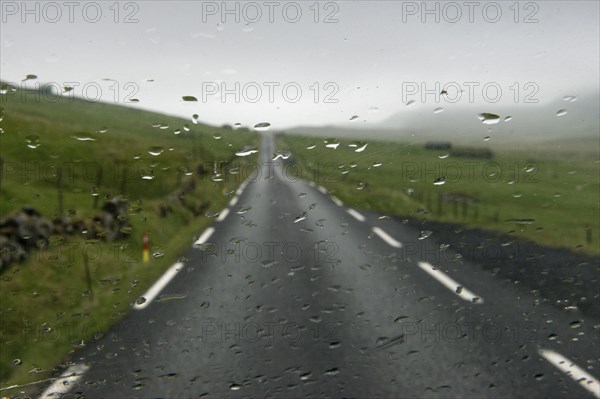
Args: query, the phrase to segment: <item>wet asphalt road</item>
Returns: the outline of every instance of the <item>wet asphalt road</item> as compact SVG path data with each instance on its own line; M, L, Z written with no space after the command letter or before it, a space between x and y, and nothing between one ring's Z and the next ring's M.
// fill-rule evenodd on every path
M66 397L104 398L295 397L481 398L488 397L598 397L598 384L587 380L577 382L551 360L561 355L570 361L564 364L575 377L582 371L599 378L599 321L580 314L577 310L566 310L537 301L529 291L497 277L476 264L452 257L432 236L419 241L420 231L404 223L359 210L353 211L312 183L284 176L281 166L275 166L271 175L265 170L242 186L228 210L184 257L184 262L172 268L173 278L153 297L133 310L102 339L85 347L73 359L78 375L67 384L55 384L45 391L68 390ZM260 156L265 163L273 152L273 139L266 134Z

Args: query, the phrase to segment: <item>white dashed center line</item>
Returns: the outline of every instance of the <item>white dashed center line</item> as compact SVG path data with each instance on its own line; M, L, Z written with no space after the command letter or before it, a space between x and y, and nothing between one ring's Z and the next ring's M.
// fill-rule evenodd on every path
M373 227L372 231L388 244L393 247L397 248L401 248L402 246L401 242L400 242L396 240L379 227Z
M327 192L327 191L324 187L319 185L318 187L317 185L318 192L319 190L322 194L326 194Z
M238 201L238 196L234 196L236 197L233 197L229 203L229 206L233 206L232 207L236 205Z
M441 271L437 269L433 266L427 262L418 262L418 266L429 274L445 286L450 290L463 299L470 302L480 304L484 302L482 298L474 294L470 291L454 280Z
M556 367L593 394L596 398L600 398L600 385L599 381L574 363L560 354L551 350L541 349L537 351L541 356Z
M345 211L357 220L361 222L364 222L366 219L363 215L353 209L349 208Z
M332 201L338 206L343 206L343 202L336 197L335 196L331 196Z

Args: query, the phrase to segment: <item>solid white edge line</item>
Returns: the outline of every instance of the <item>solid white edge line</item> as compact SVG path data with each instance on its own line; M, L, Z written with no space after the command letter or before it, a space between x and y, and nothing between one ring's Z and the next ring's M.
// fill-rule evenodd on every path
M228 208L224 208L220 213L217 219L215 219L219 222L223 221L227 216L229 213L230 212Z
M163 289L175 276L184 266L184 264L180 262L176 262L160 277L148 291L139 298L144 298L143 303L135 303L133 308L137 310L141 310L147 307Z
M338 206L343 206L343 202L336 197L335 196L331 196L332 201Z
M397 248L401 248L402 244L398 241L396 240L379 227L374 227L373 226L372 231L382 239L388 244L393 247Z
M366 219L363 215L351 208L345 209L347 210L345 211L357 220L361 222L364 222Z
M565 373L584 388L591 392L596 398L600 398L600 382L584 370L562 355L555 351L544 349L539 349L537 353L561 371Z
M317 186L318 191L319 191L323 194L327 194L327 190L322 186L318 185L320 186Z
M233 197L229 203L229 206L233 206L232 207L236 205L239 199L238 200L238 196L234 196L236 197Z
M461 284L457 282L438 269L433 266L427 262L418 262L418 266L455 294L467 301L473 303L480 304L484 302L483 298L473 293L467 289ZM458 287L461 287L460 293L456 291Z
M57 379L41 394L40 399L48 399L61 397L74 387L74 385L90 367L90 366L83 364L75 364L67 369L64 373L62 373L60 378Z

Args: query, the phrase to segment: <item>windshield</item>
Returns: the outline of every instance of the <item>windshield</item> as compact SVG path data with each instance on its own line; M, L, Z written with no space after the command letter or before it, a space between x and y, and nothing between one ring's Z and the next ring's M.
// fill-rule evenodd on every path
M267 397L470 398L527 397L600 398L600 184L599 3L595 1L32 1L0 1L0 397L131 398Z

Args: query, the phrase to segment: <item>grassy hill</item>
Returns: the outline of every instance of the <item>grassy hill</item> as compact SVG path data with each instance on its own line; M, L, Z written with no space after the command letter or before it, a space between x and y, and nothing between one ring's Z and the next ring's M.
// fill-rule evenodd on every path
M294 160L299 164L304 178L315 181L328 189L349 206L375 211L388 215L408 216L438 221L459 223L474 227L479 227L532 240L542 245L565 248L593 255L600 254L600 164L597 156L574 156L568 153L548 151L543 148L529 150L516 146L510 150L495 150L491 159L464 156L465 151L455 148L448 150L428 150L422 145L371 140L356 142L350 139L340 140L337 149L327 148L322 138L287 135L278 135L278 146L291 152ZM369 145L361 152L355 152L365 144Z

